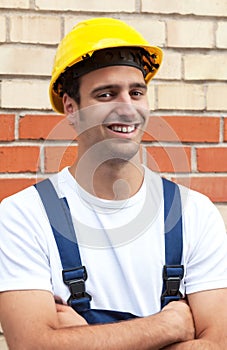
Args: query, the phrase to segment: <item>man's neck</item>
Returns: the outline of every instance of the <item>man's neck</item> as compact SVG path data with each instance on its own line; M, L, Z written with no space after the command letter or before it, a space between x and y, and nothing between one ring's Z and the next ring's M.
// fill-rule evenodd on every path
M96 168L92 168L92 161L83 166L77 160L70 169L71 174L73 175L81 187L83 187L86 191L95 196L103 199L114 200L122 200L127 199L135 194L140 188L143 182L144 174L144 169L138 159L128 161L112 160L104 163Z

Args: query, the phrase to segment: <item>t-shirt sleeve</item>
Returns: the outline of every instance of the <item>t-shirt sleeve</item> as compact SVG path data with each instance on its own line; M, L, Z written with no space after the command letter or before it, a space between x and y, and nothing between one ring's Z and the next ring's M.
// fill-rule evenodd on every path
M183 223L183 229L185 230L184 253L184 264L186 268L185 275L185 284L186 294L190 294L195 292L207 290L227 287L227 237L224 222L218 210L212 202L206 197L198 193L193 193L193 199L189 205L185 207L185 213Z
M0 206L0 291L15 290L40 289L52 291L50 266L49 262L47 237L50 226L39 198L34 187L32 187L4 200Z

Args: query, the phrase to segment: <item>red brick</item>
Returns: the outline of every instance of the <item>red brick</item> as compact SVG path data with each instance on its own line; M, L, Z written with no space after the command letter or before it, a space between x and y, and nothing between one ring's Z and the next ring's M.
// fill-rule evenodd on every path
M167 116L163 117L151 116L145 133L143 139L145 141L170 141L193 142L219 142L220 124L220 118L218 117L178 116Z
M70 166L75 160L77 156L77 146L72 146L64 147L60 146L57 146L53 147L46 147L45 150L45 172L51 173L56 172L67 166Z
M22 178L18 179L14 178L2 178L4 179L0 179L0 201L5 198L11 195L24 189L25 188L34 184L37 182L37 179L33 178Z
M200 177L182 178L178 178L175 180L176 182L187 186L206 195L214 202L227 202L227 176L222 176L224 177ZM190 187L189 185L190 182Z
M0 117L0 141L13 141L15 138L14 134L15 124L15 115L11 114L1 114Z
M213 147L209 148L198 148L197 151L197 168L199 172L227 172L227 148L221 147Z
M21 118L20 117L19 128L19 139L31 139L66 140L72 140L76 138L76 134L72 127L70 126L66 117L58 115L27 115Z
M0 172L4 173L5 172L13 173L28 172L35 172L39 170L39 154L40 148L32 146L31 147L25 146L14 146L10 147L0 147Z
M191 147L147 147L147 163L148 167L154 171L163 172L191 172Z
M224 118L224 141L227 141L227 118Z

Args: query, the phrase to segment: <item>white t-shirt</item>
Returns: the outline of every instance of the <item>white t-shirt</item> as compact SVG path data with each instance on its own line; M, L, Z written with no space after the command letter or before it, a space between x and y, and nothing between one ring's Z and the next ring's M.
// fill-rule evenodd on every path
M71 175L67 167L51 178L57 190L59 196L66 198L70 208L80 249L82 264L86 266L88 277L86 284L86 290L92 296L91 307L95 309L103 309L129 312L138 316L145 316L158 312L160 308L160 299L162 288L162 269L165 262L164 255L164 228L162 182L160 176L152 172L145 167L145 179L139 191L132 197L127 200L119 200L115 201L105 200L93 196L82 189ZM35 289L47 290L61 297L66 301L69 296L69 291L62 279L62 267L54 237L43 205L36 189L32 186L4 200L0 206L0 291ZM199 193L180 186L183 206L183 255L182 262L185 267L185 275L181 285L181 292L188 294L204 290L227 287L227 239L223 222L218 211L208 198Z

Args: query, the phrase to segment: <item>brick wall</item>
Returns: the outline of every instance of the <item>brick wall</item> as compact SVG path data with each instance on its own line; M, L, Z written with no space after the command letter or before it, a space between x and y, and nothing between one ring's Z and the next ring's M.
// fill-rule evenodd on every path
M151 108L151 119L143 141L143 160L148 166L177 181L186 184L210 197L217 204L227 224L227 86L226 82L227 76L226 64L227 60L227 1L168 0L117 0L113 1L71 0L0 0L0 153L0 199L13 193L57 171L74 160L78 151L74 133L63 117L52 112L48 97L48 87L53 59L57 44L73 25L82 19L101 16L111 16L122 19L136 28L152 43L163 48L165 56L162 68L149 87L149 100Z

